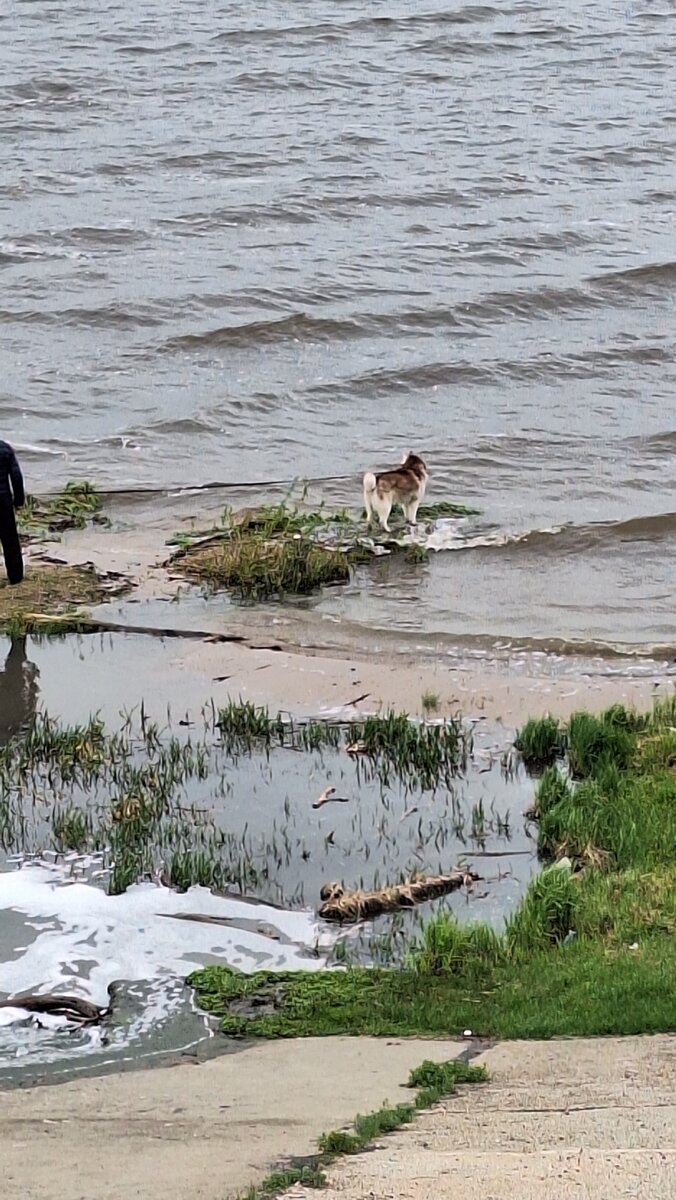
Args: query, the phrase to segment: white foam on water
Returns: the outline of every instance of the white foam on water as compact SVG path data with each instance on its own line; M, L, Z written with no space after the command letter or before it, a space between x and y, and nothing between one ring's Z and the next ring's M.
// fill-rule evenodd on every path
M267 905L216 896L201 886L180 894L152 883L135 884L120 896L110 896L90 883L69 881L66 867L32 864L0 874L0 993L10 999L26 992L76 994L104 1007L109 1003L108 986L113 983L136 985L143 998L131 1020L116 1029L114 1019L107 1035L109 1042L125 1046L149 1035L186 1005L185 976L207 963L219 962L249 973L261 969L284 970L324 968L325 960L319 946L327 949L334 939L321 931L311 911L284 911ZM68 1021L28 1013L18 1004L0 1011L0 1065L26 1055L49 1062L102 1044L98 1028L78 1032L76 1040ZM190 915L227 919L228 925L180 918ZM46 1042L50 1034L60 1034L56 1041ZM63 1027L70 1029L64 1040Z
M181 894L152 883L136 884L119 896L109 896L92 884L68 881L58 866L30 865L13 872L0 874L0 922L5 908L26 916L26 924L37 931L36 939L24 947L14 946L11 961L0 962L1 989L9 995L24 991L73 991L103 1006L108 1003L108 984L117 981L150 981L167 976L184 977L207 959L218 960L243 971L306 969L320 960L307 958L319 938L319 928L312 912L289 912L236 899L215 896L206 888L196 886ZM220 917L231 922L226 925L172 918L175 914ZM242 927L241 922L265 925L265 931ZM277 942L268 931L268 927L283 939Z

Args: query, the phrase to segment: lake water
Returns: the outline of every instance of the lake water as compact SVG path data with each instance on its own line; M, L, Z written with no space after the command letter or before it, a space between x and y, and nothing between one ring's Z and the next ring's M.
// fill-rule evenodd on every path
M440 555L418 583L360 593L360 619L381 626L475 638L561 639L570 643L673 646L676 532L675 144L676 12L666 0L481 4L419 0L252 3L112 3L102 6L35 0L10 6L2 18L0 129L4 147L0 197L0 338L2 434L17 444L32 492L56 487L67 478L86 475L108 490L151 489L134 507L135 522L157 517L166 489L218 481L230 485L308 477L330 500L359 503L359 476L367 466L389 465L411 444L429 461L432 498L454 497L480 507L482 516L457 530L458 553ZM338 618L355 619L349 600L333 600Z

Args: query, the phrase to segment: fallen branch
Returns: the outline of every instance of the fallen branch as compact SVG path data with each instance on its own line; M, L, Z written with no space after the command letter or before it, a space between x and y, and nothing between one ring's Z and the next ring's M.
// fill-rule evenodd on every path
M0 1008L12 1008L23 1009L29 1012L49 1014L59 1016L64 1016L71 1020L84 1024L98 1023L110 1013L110 1007L100 1007L80 997L69 995L43 995L29 994L16 996L8 1000L0 1001Z
M469 886L482 877L472 872L459 870L449 874L417 878L401 884L368 892L360 891L346 892L342 884L338 882L329 883L323 886L320 893L322 903L319 909L319 916L325 920L341 923L371 919L384 914L412 908L418 904L438 898L464 886Z

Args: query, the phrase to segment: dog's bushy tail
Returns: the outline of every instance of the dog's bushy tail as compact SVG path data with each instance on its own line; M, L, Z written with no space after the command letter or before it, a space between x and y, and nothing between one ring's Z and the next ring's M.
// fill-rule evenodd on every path
M371 493L375 491L377 486L377 482L375 474L369 470L363 477L363 488L365 494Z

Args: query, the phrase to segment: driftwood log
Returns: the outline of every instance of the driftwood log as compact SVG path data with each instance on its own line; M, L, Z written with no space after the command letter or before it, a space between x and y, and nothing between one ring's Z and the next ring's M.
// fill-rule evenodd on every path
M0 1001L0 1008L20 1008L30 1012L47 1014L66 1017L72 1021L82 1024L93 1024L101 1021L110 1013L110 1007L100 1007L80 997L69 995L49 995L27 994L13 997L7 1000Z
M418 904L438 898L464 886L468 886L482 877L472 872L458 870L448 874L415 878L405 883L371 891L346 892L341 882L325 883L320 892L322 903L319 909L319 916L328 921L344 923L370 919L385 914L412 908Z

